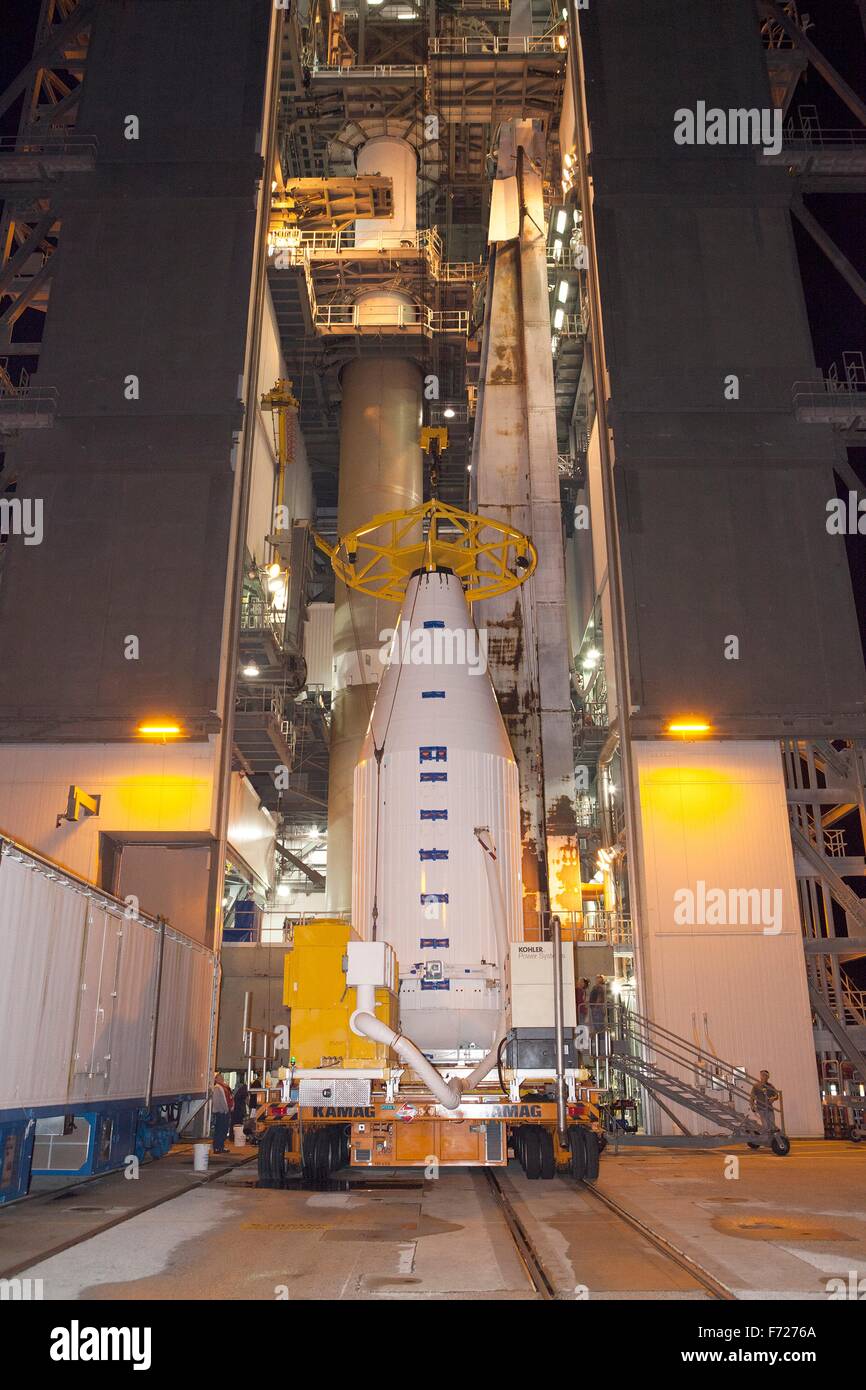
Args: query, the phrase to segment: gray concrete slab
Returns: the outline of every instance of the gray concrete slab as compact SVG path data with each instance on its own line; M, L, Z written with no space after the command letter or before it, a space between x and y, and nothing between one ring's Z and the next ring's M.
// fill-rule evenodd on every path
M250 1163L256 1152L254 1148L227 1149L224 1155L210 1155L207 1175L194 1173L192 1143L177 1144L165 1158L141 1164L136 1177L121 1171L86 1180L52 1177L34 1178L29 1198L0 1209L0 1277L9 1277L35 1261L86 1239L95 1233L123 1221L147 1207L219 1177Z
M755 1152L738 1148L730 1155L722 1151L635 1150L603 1155L598 1187L695 1261L741 1299L772 1300L802 1299L823 1300L828 1297L828 1279L866 1279L866 1149L861 1145L813 1140L794 1141L790 1155L781 1159L764 1149Z
M133 1196L121 1175L76 1188L67 1199L20 1206L0 1214L0 1246L22 1276L42 1279L47 1300L519 1300L538 1299L483 1171L446 1169L432 1182L415 1172L352 1174L349 1190L259 1189L254 1166L238 1167L233 1154L209 1184L194 1184L189 1153L144 1168ZM788 1159L740 1150L732 1159L720 1151L677 1152L654 1150L604 1155L598 1188L742 1299L828 1298L828 1278L866 1278L866 1151L849 1144L796 1143ZM496 1173L560 1300L706 1300L710 1295L694 1277L585 1191L564 1180L529 1182L514 1163ZM22 1251L55 1250L61 1236L69 1248L21 1263Z
M448 1172L438 1182L378 1189L360 1186L350 1191L269 1190L243 1185L237 1176L180 1195L27 1270L29 1277L43 1279L45 1299L241 1299L516 1298L535 1297L501 1216L475 1173Z

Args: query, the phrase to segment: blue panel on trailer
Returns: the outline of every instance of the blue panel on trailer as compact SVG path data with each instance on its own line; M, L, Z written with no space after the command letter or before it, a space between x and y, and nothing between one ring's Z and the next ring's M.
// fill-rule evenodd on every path
M35 1120L22 1118L16 1121L0 1122L0 1204L11 1202L25 1196L29 1190L33 1144L35 1129Z

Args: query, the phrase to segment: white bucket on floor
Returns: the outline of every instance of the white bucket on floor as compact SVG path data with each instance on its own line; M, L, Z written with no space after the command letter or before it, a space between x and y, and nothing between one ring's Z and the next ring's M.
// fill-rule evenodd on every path
M244 1128L242 1124L233 1125L233 1140L235 1148L241 1148L245 1147L245 1141Z
M208 1169L208 1161L210 1148L210 1144L206 1142L198 1142L193 1145L194 1165L194 1171L199 1172L206 1172Z

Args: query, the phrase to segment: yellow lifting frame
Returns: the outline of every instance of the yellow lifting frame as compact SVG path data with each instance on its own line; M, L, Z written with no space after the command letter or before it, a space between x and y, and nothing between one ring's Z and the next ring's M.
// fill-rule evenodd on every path
M329 556L336 575L349 587L379 599L402 602L410 576L420 570L448 569L461 579L468 603L486 600L514 589L531 576L537 566L537 552L531 541L516 529L493 518L468 513L435 499L411 509L384 513L346 535L332 547L319 535L314 536L318 547Z

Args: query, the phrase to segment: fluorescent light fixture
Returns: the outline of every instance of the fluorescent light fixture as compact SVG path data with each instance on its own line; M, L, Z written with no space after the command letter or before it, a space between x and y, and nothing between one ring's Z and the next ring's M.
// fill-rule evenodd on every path
M561 239L555 239L553 247L553 252L554 260L558 261L562 256L563 243Z
M181 726L175 723L159 722L154 722L141 723L138 728L138 733L143 736L166 737L174 737L180 735L181 731Z
M291 891L289 886L283 883L277 884L276 895L280 898L285 898L289 897Z
M562 328L564 321L564 312L560 307L555 311L554 318L554 328L558 330Z
M567 214L565 209L561 209L557 214L556 223L556 231L559 233L564 233L567 225Z
M453 419L455 416L455 412L452 407L448 407L443 411L444 418L449 419Z
M563 280L559 284L557 292L557 296L559 303L564 304L567 300L569 292L569 286L567 281Z
M250 662L242 668L242 673L244 677L251 678L259 677L260 669L254 662Z

